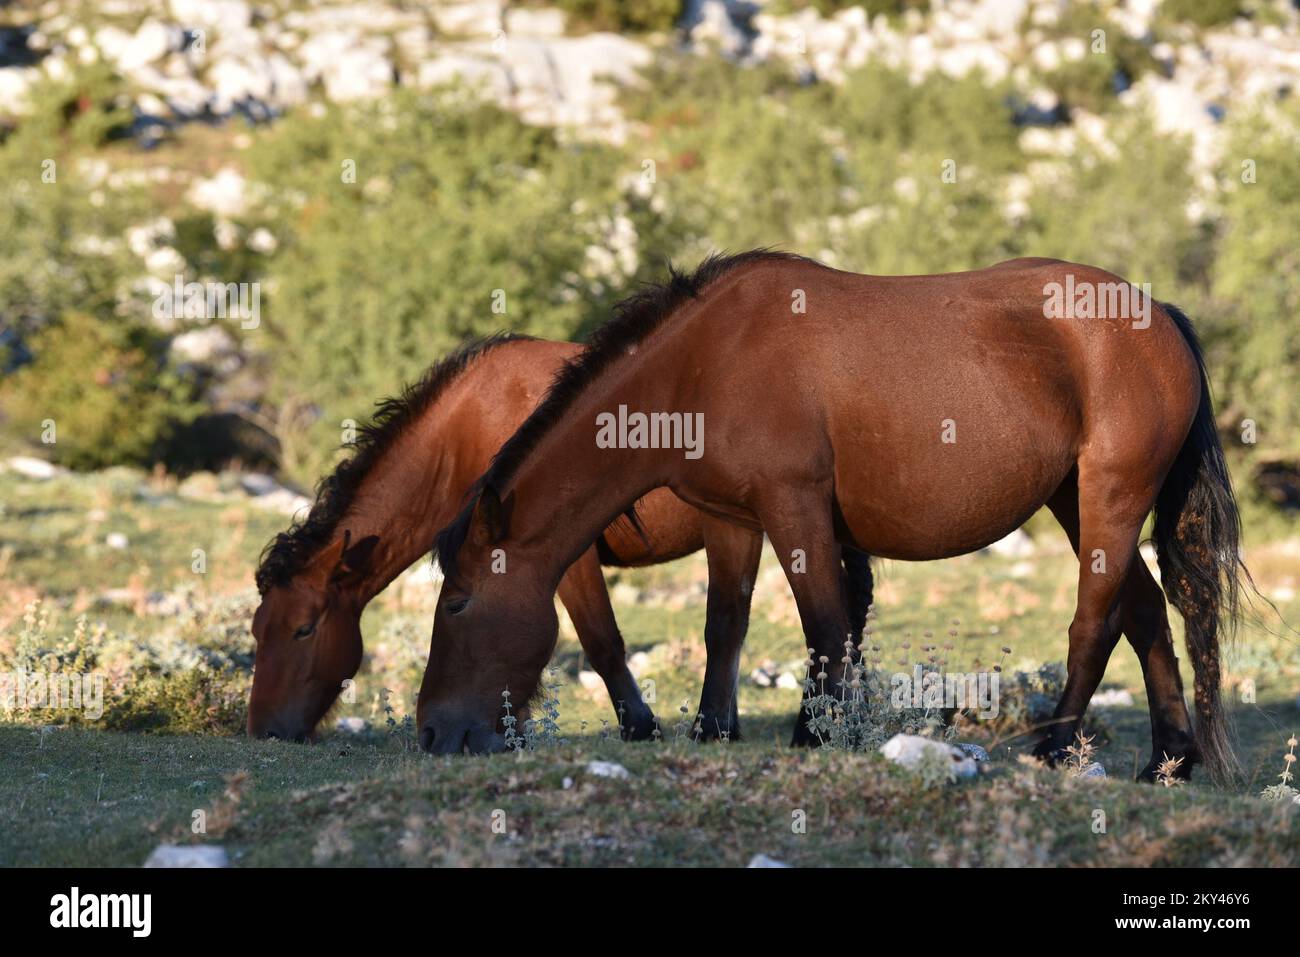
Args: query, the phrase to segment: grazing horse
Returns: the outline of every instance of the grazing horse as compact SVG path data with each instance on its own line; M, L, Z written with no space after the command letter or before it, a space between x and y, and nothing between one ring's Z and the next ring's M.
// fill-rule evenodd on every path
M298 740L308 738L360 665L362 653L361 616L366 605L408 566L427 554L429 542L455 515L474 479L488 466L492 455L534 408L556 372L581 349L575 344L497 335L464 348L435 365L399 397L382 402L373 422L359 433L352 455L321 483L317 499L306 518L270 543L255 577L262 599L253 619L257 661L248 711L248 734ZM705 640L710 650L700 711L703 735L738 737L735 699L740 648L748 625L749 597L759 557L747 534L738 535L728 524L703 516L665 490L655 490L638 505L642 534L620 521L605 530L564 575L557 590L591 664L604 681L626 738L650 738L655 721L626 665L624 647L599 565L642 566L671 560L706 547L711 575ZM870 598L870 570L864 555L845 553L845 584L855 601L848 608L860 632Z
M438 752L500 747L500 692L528 700L557 626L551 596L564 571L605 527L654 487L666 486L686 502L755 536L765 529L794 592L808 647L833 662L842 660L847 627L837 558L840 545L900 560L933 560L972 552L1011 532L1046 504L1080 556L1076 609L1068 631L1068 676L1061 699L1035 753L1056 761L1070 744L1122 631L1141 661L1150 703L1154 755L1141 776L1150 779L1163 755L1206 764L1219 778L1234 764L1220 698L1219 628L1234 621L1241 576L1238 514L1215 428L1202 356L1189 319L1101 269L1049 259L1021 259L966 273L894 277L851 274L793 255L760 251L709 259L692 275L678 274L624 302L476 481L471 499L435 545L445 575L417 714L424 746ZM1163 590L1183 616L1195 679L1196 733L1189 719L1160 587L1136 553L1140 531L1152 508ZM671 441L647 442L635 416L694 416L703 429L703 455L686 454ZM487 573L493 550L510 556L509 575ZM794 743L815 743L805 720L799 720Z

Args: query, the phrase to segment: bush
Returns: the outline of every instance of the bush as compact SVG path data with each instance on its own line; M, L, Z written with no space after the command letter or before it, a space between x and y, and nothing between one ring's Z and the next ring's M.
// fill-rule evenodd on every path
M552 5L564 11L570 28L619 32L643 32L664 31L673 28L681 17L684 7L683 0L638 0L631 2L624 0L553 0Z
M299 114L284 120L250 152L251 176L272 187L264 210L266 224L282 241L267 267L268 295L263 298L262 325L246 341L263 352L271 374L270 397L283 410L304 412L283 418L278 429L290 472L305 479L319 471L338 442L343 419L363 420L378 397L390 394L467 337L504 329L553 338L569 337L585 322L603 319L640 266L635 240L620 250L619 220L636 214L618 181L640 171L609 148L560 143L552 132L524 124L509 113L460 97L400 92L387 101L332 108L319 118Z
M1273 454L1295 456L1300 449L1300 347L1300 291L1295 280L1300 271L1300 121L1300 110L1293 106L1285 112L1247 116L1238 121L1222 174L1226 186L1221 237L1213 286L1214 308L1209 312L1220 390L1219 405L1226 408L1235 430L1241 417L1257 421L1259 446Z
M1184 139L1156 134L1149 119L1139 114L1115 123L1108 132L1114 146L1098 146L1082 140L1060 170L1059 178L1048 188L1039 189L1033 198L1028 243L1032 253L1098 265L1136 284L1150 282L1156 299L1184 300L1183 305L1191 312L1184 293L1192 276L1187 272L1203 251L1204 240L1189 223L1187 211L1193 197L1189 147Z
M75 469L93 469L115 464L148 464L175 424L193 413L188 387L163 365L160 342L143 328L102 320L74 311L37 332L30 343L36 358L0 384L0 392L12 432L30 442L46 441L51 459Z
M1001 90L985 88L976 76L959 81L937 76L913 86L903 74L875 65L851 74L842 87L804 86L780 68L738 70L719 61L690 58L663 67L673 78L651 83L652 90L672 90L668 96L644 97L633 104L654 132L652 149L662 174L655 191L679 226L666 237L678 245L673 258L686 259L685 244L698 256L714 248L734 250L772 245L824 258L844 268L881 273L973 268L1007 256L1015 231L1003 215L1000 197L1019 160L1015 129ZM956 182L944 182L945 160L955 163Z
M1228 22L1243 14L1241 0L1164 0L1159 12L1163 19L1174 22L1190 22L1201 27L1214 27Z

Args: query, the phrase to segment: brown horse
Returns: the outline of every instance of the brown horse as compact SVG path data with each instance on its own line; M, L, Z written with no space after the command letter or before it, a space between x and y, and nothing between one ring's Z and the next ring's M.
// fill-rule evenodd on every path
M474 479L488 466L492 455L536 405L555 373L581 350L578 345L498 335L470 345L435 365L400 397L382 402L374 421L360 432L352 455L321 484L316 502L303 522L272 540L255 577L263 600L255 613L256 667L248 714L248 733L298 740L308 737L361 664L361 615L367 604L406 568L426 554L434 534L454 517ZM739 652L748 625L749 597L758 557L747 534L738 537L729 525L705 517L665 490L656 490L637 506L643 534L617 521L570 568L557 589L590 662L605 683L626 737L638 740L652 735L655 721L625 663L625 651L599 565L642 566L671 560L707 547L711 586L706 634L709 656L700 711L703 735L738 737L735 697ZM870 571L864 555L845 555L846 568L853 574L850 613L860 630L870 598Z
M1010 532L1045 504L1062 525L1081 560L1063 696L1036 753L1052 759L1070 744L1122 630L1139 656L1151 704L1153 757L1142 776L1150 778L1163 755L1206 763L1219 777L1234 764L1219 695L1218 629L1234 618L1241 566L1237 511L1214 423L1200 346L1186 317L1098 268L1047 259L1020 259L978 271L934 276L875 277L838 271L800 257L759 251L707 262L625 302L497 455L457 520L440 534L437 548L445 575L419 707L423 740L435 752L498 746L501 689L524 701L535 691L543 651L554 639L556 620L550 598L565 569L607 525L651 489L664 485L704 512L771 539L795 595L808 647L839 663L847 627L839 586L838 545L904 561L940 559L981 548ZM1160 587L1136 554L1141 527L1153 507L1163 590L1184 617L1195 678L1196 732L1189 719ZM704 454L692 458L672 441L648 442L635 413L699 416L705 427ZM487 573L494 549L510 556L510 575ZM794 741L812 743L802 719ZM660 438L675 436L660 417Z

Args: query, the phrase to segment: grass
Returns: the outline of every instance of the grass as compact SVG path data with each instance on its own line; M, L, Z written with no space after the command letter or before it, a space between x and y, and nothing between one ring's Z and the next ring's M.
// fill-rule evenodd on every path
M765 556L742 665L740 742L698 745L675 739L674 724L693 718L703 667L703 557L611 576L619 621L665 731L662 743L626 744L601 731L615 717L603 690L584 687L586 664L571 631L564 631L554 659L562 743L517 756L435 758L416 753L400 722L411 713L427 646L433 589L401 582L374 602L363 620L368 645L356 702L336 712L366 718L372 729L357 737L330 730L316 747L250 741L238 735L239 717L196 723L185 709L211 706L175 693L140 700L168 702L163 730L210 725L227 734L125 734L90 726L51 728L0 713L0 865L139 864L159 842L205 840L225 845L237 865L743 864L759 853L796 865L1276 865L1292 863L1300 850L1299 807L1258 797L1278 776L1296 724L1300 661L1296 642L1247 623L1227 670L1248 780L1232 792L1212 788L1202 780L1171 788L1130 783L1149 756L1149 727L1140 669L1126 644L1116 650L1103 687L1130 691L1133 705L1093 710L1091 758L1108 768L1109 780L1082 779L1022 763L1033 735L1000 736L984 725L963 729L960 739L988 746L991 760L979 777L937 787L873 754L793 751L786 746L798 706L798 690L760 687L746 678L755 667L802 676L803 645L792 601L771 555ZM144 668L165 687L185 689L196 668L177 649L219 651L230 682L247 681L246 595L258 550L285 520L242 501L199 502L137 472L117 471L38 483L0 475L0 665L13 648L26 602L41 597L55 635L71 634L76 616L86 615L100 665L133 687ZM922 646L937 645L953 671L1002 666L1006 675L1064 659L1076 567L1060 535L1036 522L1037 550L1026 560L982 555L923 565L884 563L877 571L877 642L884 669L923 657ZM1299 622L1300 548L1282 541L1249 553L1261 585L1291 622ZM185 594L200 611L188 617L101 599L111 589ZM597 777L586 770L592 760L616 762L628 770L627 780ZM208 550L208 574L190 572L191 548ZM384 730L387 687L400 733ZM207 834L191 834L194 811L207 813ZM104 546L109 530L127 536L124 550Z
M792 865L968 866L1097 865L1110 866L1289 865L1300 855L1300 830L1294 807L1192 785L1167 789L1114 779L1095 781L1005 761L985 776L940 788L919 787L914 777L873 755L791 751L762 740L732 745L630 744L590 737L545 751L477 759L427 757L384 744L333 742L312 747L209 737L146 737L71 729L48 732L11 727L0 729L0 818L15 825L0 829L0 865L139 864L160 840L189 840L193 812L221 805L229 776L248 772L230 828L207 838L225 845L238 865L742 865L759 852ZM629 771L626 781L597 777L585 770L591 760L617 761Z

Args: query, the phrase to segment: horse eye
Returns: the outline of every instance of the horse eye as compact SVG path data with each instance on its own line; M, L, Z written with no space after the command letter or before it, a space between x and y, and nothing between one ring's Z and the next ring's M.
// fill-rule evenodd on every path
M310 636L315 631L315 622L313 622L308 624L301 626L295 631L293 636L295 640L302 640Z
M457 616L464 612L470 602L470 598L461 598L449 601L446 607L450 616Z

